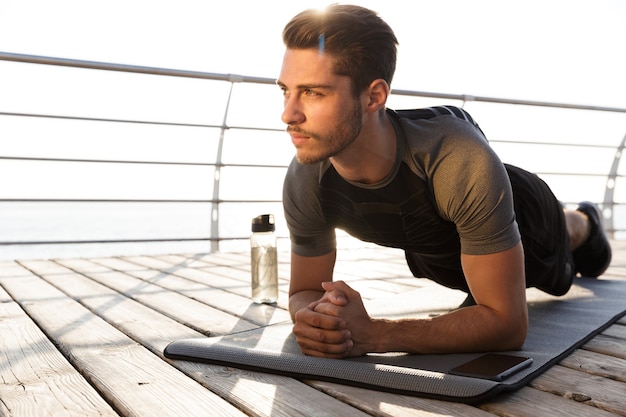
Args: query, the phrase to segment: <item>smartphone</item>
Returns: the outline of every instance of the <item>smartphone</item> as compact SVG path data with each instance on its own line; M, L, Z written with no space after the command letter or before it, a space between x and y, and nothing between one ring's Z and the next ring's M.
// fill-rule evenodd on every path
M465 376L501 381L510 376L530 366L533 361L532 358L503 354L497 354L489 353L454 368L449 371L450 374Z

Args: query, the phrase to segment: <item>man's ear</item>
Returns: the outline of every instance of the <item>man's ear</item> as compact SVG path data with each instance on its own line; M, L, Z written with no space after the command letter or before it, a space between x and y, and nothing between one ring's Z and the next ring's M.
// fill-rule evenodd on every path
M368 111L376 112L385 107L387 99L390 93L390 88L388 84L385 80L381 79L375 79L370 85L367 90L368 96L368 103L367 105Z

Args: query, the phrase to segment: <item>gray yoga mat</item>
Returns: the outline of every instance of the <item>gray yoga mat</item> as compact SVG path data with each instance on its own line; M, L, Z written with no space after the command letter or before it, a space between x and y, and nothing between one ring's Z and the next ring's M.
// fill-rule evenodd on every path
M518 356L527 356L533 359L533 365L499 382L485 379L451 375L449 370L482 354L421 355L393 354L376 354L341 360L309 357L302 354L291 331L292 324L287 322L226 336L178 340L169 344L164 351L167 358L204 362L285 375L303 379L317 379L390 392L469 403L483 401L498 393L517 389L523 386L620 318L626 311L626 281L603 279L576 279L575 284L565 297L553 297L532 289L528 291L530 326L528 336L522 350L508 353ZM382 317L417 317L442 313L456 306L463 297L453 290L435 290L431 287L371 303L368 308L371 315ZM419 307L408 311L411 306Z

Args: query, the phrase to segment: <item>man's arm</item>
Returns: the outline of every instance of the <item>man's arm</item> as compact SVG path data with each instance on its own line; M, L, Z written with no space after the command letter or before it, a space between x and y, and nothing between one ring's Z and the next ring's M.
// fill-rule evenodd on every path
M515 247L495 254L475 256L462 255L462 264L469 286L477 305L461 309L434 318L391 320L370 318L364 308L359 294L341 281L323 285L327 291L321 301L315 305L315 311L331 317L340 317L344 319L346 328L349 332L353 346L342 352L333 349L332 357L358 356L371 352L381 352L398 351L414 353L441 353L513 350L520 348L526 338L528 319L525 291L524 259L522 246L520 242ZM332 301L345 296L346 303L341 305Z
M372 335L379 334L379 342L372 345L373 351L386 351L397 350L418 353L444 353L513 350L521 348L526 336L528 325L528 316L525 292L524 262L522 245L520 243L511 249L493 254L476 256L462 255L462 263L467 282L477 304L426 320L375 321L368 340L377 341ZM356 350L355 354L365 354Z
M346 329L346 322L343 318L316 312L315 308L323 299L341 307L347 303L343 293L325 293L322 283L332 281L334 265L336 258L336 250L325 255L314 257L305 257L292 253L291 258L291 274L289 296L289 308L294 324L293 331L303 353L314 356L320 356L340 358L346 356L345 352L351 350L352 344L350 331Z
M327 281L332 281L334 267L336 256L336 250L325 255L313 257L306 257L298 255L292 252L291 257L291 265L289 295L289 309L292 319L295 320L295 314L301 309L306 307L314 301L318 300L323 296L324 292L321 283Z

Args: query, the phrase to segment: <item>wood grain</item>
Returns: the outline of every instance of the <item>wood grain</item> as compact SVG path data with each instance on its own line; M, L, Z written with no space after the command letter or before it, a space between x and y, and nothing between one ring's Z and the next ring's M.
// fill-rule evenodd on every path
M10 262L0 264L0 416L95 415L147 416L187 415L212 416L395 416L501 416L538 417L562 415L606 417L626 414L626 316L619 320L522 389L497 396L485 404L467 405L393 394L318 381L301 381L288 377L200 363L167 360L162 351L173 340L217 334L227 334L289 320L286 295L289 271L289 253L279 252L280 302L275 306L255 305L250 300L249 253L175 254L170 255ZM406 294L415 289L428 287L429 298L455 303L463 298L426 280L410 277L402 252L385 248L342 251L339 255L338 277L347 280L364 295L369 306L396 294ZM614 263L605 278L626 280L626 244L614 247Z
M100 396L79 373L53 345L16 302L6 301L9 297L1 288L0 290L0 328L0 378L2 385L0 392L0 416L42 416L42 410L63 410L63 414L69 416L115 416L119 415Z
M160 416L209 415L237 416L243 414L229 403L202 387L159 359L143 347L37 276L14 278L2 276L0 282L14 298L22 300L22 307L37 324L57 345L60 351L89 381L111 405L123 415L156 415Z

